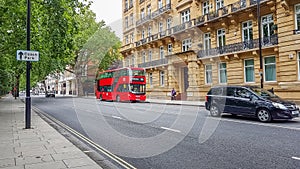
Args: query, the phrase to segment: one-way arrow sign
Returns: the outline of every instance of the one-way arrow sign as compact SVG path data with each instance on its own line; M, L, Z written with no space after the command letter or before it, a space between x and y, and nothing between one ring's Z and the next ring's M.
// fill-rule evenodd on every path
M17 60L24 61L39 61L39 52L35 51L21 50L17 50Z

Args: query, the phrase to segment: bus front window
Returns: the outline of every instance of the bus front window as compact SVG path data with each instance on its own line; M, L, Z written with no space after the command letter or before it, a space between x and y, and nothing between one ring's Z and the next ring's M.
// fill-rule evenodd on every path
M130 84L130 91L133 93L146 93L146 89L145 85L137 84Z

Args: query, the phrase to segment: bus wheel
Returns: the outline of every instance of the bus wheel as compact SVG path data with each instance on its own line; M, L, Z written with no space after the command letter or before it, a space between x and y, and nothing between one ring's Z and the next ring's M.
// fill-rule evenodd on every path
M120 102L120 97L121 96L117 95L116 100L118 102Z

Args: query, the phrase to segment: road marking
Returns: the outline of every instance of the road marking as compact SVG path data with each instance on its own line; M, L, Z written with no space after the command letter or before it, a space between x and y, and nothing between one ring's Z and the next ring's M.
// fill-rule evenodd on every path
M159 128L163 129L175 132L180 133L182 132L178 130L165 127L161 127Z
M85 150L87 151L82 151L85 153L89 153L93 151Z
M122 118L118 116L112 116L112 118L118 119L122 120Z
M227 119L222 118L220 119L221 118L208 117L215 120L218 120L231 122L240 123L247 124L258 125L268 127L272 127L281 128L285 129L296 130L300 131L300 128L295 127L291 127L276 125L272 124L260 123L256 122L242 121Z
M299 160L300 160L300 157L292 157L292 159Z

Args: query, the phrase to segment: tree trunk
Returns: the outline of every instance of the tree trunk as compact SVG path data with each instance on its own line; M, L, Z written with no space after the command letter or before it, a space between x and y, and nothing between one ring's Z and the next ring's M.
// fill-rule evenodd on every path
M76 80L77 82L77 86L78 96L84 96L83 87L82 83L81 78L80 76L77 76Z

